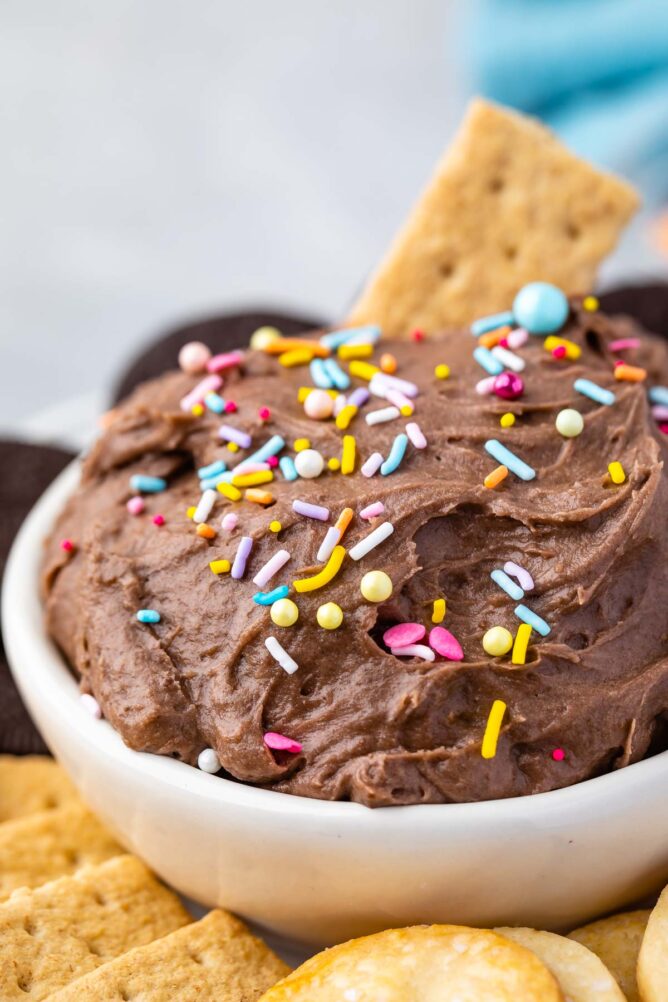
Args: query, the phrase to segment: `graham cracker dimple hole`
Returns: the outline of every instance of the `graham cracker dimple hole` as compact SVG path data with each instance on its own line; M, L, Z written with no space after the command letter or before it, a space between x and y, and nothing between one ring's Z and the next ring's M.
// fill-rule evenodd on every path
M488 188L491 193L496 194L502 191L505 186L505 182L503 178L499 176L495 176L490 179L488 184Z
M568 238L574 241L580 238L581 234L581 229L575 224L571 222L566 224L565 231Z
M92 891L92 897L95 903L101 907L106 905L107 901L104 895L97 891Z
M513 246L509 246L504 249L504 255L507 260L514 260L517 256L518 250L517 252L517 247Z
M440 276L445 279L449 278L453 275L455 268L454 263L447 261L445 262L441 262L438 269Z
M29 994L32 988L32 977L29 975L18 975L17 978L17 986L20 991Z

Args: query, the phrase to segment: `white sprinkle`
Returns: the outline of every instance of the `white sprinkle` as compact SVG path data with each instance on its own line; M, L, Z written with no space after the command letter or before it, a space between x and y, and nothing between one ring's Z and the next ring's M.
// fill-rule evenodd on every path
M522 328L518 328L511 331L506 337L508 344L511 349L516 349L523 346L528 340L529 336L527 331Z
M386 539L394 532L394 527L392 523L388 522L384 522L373 530L357 544L349 550L349 556L356 561L362 558Z
M339 540L341 535L339 528L331 525L328 529L317 553L317 558L318 562L324 562L328 560Z
M424 449L427 445L427 441L417 422L411 422L406 425L406 434L416 449Z
M193 521L198 524L206 522L212 510L218 495L216 490L208 489L203 492L193 517Z
M213 774L217 773L221 767L220 761L214 749L210 748L206 748L198 755L198 766L200 770L206 773Z
M375 373L370 382L369 388L373 394L372 384L383 387L396 390L410 397L414 397L418 395L419 391L416 384L392 375L381 372Z
M361 472L365 477L370 478L378 471L384 460L382 455L376 452L369 457L361 467Z
M274 658L287 674L293 674L298 668L297 664L284 649L275 637L270 636L265 639L265 645L270 654Z
M492 355L500 361L506 368L510 369L514 372L519 373L525 369L525 360L502 346L496 345L491 350Z
M386 398L390 403L400 409L400 412L405 413L407 408L410 414L412 414L415 408L413 401L404 394L392 388L388 388Z
M101 719L102 715L102 711L98 702L91 694L83 693L80 697L80 701L85 710L95 719Z
M391 648L391 653L396 656L401 657L418 657L430 662L435 660L435 652L425 645L418 644L414 644L399 648Z
M476 383L475 390L478 395L488 395L492 393L495 379L495 377L485 377Z
M263 589L269 581L284 565L290 558L291 554L286 549L281 549L274 554L257 573L253 580L254 584Z
M400 416L400 411L396 406L391 406L367 413L365 417L366 423L370 426L381 423L384 423L395 419Z

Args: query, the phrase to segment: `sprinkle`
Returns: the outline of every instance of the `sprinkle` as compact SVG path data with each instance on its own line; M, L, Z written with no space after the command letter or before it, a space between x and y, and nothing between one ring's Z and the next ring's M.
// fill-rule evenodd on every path
M273 493L257 488L250 488L245 491L245 499L250 502L262 505L270 505L274 503L275 499Z
M551 631L550 626L538 615L524 605L520 604L514 610L516 616L542 636L547 636Z
M640 347L640 338L624 338L622 339L618 339L610 342L608 346L610 351L617 352L628 349L634 349Z
M228 471L222 478L229 483L234 477L254 473L265 472L271 469L270 462L252 462L249 460L244 460L235 467L233 471Z
M271 619L274 624L280 627L285 628L293 626L297 621L299 617L299 610L296 604L290 598L281 598L271 605L270 614Z
M198 768L205 773L213 775L217 773L221 768L221 764L217 754L213 748L205 748L200 753L197 760Z
M282 524L277 520L272 520L269 525L269 529L274 533L280 532L282 528Z
M102 711L99 703L91 694L83 693L79 696L82 707L95 719L101 719L102 715Z
M157 514L153 516L152 523L159 527L164 525L166 520L162 514Z
M396 471L403 460L408 442L408 438L406 434L398 434L395 438L392 444L388 457L382 464L380 468L381 475L386 476Z
M323 506L319 506L296 498L292 503L292 507L295 512L306 517L323 521L327 521L330 516L330 510Z
M232 400L225 401L225 407L224 409L225 413L234 413L238 410L236 402Z
M507 342L509 348L515 350L526 344L529 338L528 331L523 328L517 328L509 332L505 339Z
M524 596L524 590L516 584L503 570L496 569L491 572L490 576L493 581L515 601L520 601Z
M514 372L518 373L524 371L526 365L525 360L511 351L499 345L491 349L492 356L504 366Z
M439 655L453 661L461 661L464 657L464 653L460 644L450 631L440 626L436 626L430 631L429 638L429 644Z
M62 550L69 553L73 551L74 545L71 539L66 538L61 541L60 546Z
M344 547L337 545L334 549L326 565L316 574L309 577L293 581L293 586L297 592L301 593L319 589L332 580L336 575L340 569L346 552Z
M476 362L489 374L493 376L498 375L503 372L504 366L488 349L483 346L477 346L473 353L473 356Z
M248 473L234 473L232 480L233 487L252 487L261 485L261 484L273 481L274 475L271 470Z
M265 639L265 645L270 654L274 658L287 674L292 674L297 671L298 667L297 663L290 657L275 637L270 636Z
M236 513L229 512L223 516L221 522L221 526L224 530L229 532L233 531L236 527L238 523L238 517Z
M167 489L167 481L163 478L139 474L136 474L130 477L130 487L133 491L145 493L159 493Z
M360 343L362 344L343 345L338 348L338 357L342 360L362 359L372 357L374 350L374 345L367 343Z
M237 350L231 352L218 354L209 359L206 367L209 372L216 373L232 367L238 366L244 360L244 352Z
M288 456L282 456L279 462L281 472L286 480L293 481L299 477L293 459Z
M434 600L431 621L435 624L439 624L444 620L446 612L446 602L444 598L439 598Z
M347 403L355 406L359 409L367 403L370 398L370 393L365 387L358 387L350 393L347 399Z
M655 386L650 388L648 392L649 401L653 404L657 405L668 406L668 387L662 386Z
M427 646L419 644L412 644L404 647L396 648L391 648L391 652L394 656L401 657L418 657L430 662L435 661L435 653Z
M482 645L485 652L492 657L499 657L504 655L511 649L513 641L511 633L505 628L501 626L494 626L486 631L482 639Z
M187 508L186 513L187 518L192 519L193 516L196 510L196 506L191 506Z
M495 377L486 377L476 383L475 388L477 395L490 395L493 391L494 387Z
M328 560L334 548L338 543L341 537L341 533L337 526L332 526L327 529L326 534L317 552L316 558L320 563Z
M160 613L151 609L141 609L136 612L136 617L139 622L146 624L155 624L161 621Z
M415 410L414 405L410 398L395 389L389 388L386 390L385 397L389 403L398 408L403 416L411 416Z
M524 568L516 563L508 560L504 565L504 570L506 574L516 577L522 589L529 591L533 590L534 586L534 581L530 573Z
M274 435L259 449L245 460L237 469L239 470L241 466L250 463L255 463L266 462L269 458L278 454L285 446L285 440L279 435Z
M220 414L224 413L226 402L220 395L214 392L210 392L205 396L204 401L207 408L214 413Z
M144 501L140 496L136 496L129 499L126 504L126 507L129 513L133 515L138 515L144 511Z
M330 630L339 628L343 620L343 613L339 605L333 602L322 604L318 609L316 615L317 622L322 628Z
M311 445L309 438L298 438L293 443L293 447L294 451L298 453L304 450L310 449Z
M483 484L486 489L493 489L499 485L508 475L508 468L504 465L500 465L484 478Z
M522 622L519 626L515 638L513 646L511 660L514 665L524 665L526 662L526 657L528 645L531 636L532 628L530 624Z
M281 585L268 592L258 592L253 597L253 601L257 604L265 606L271 605L275 602L280 600L286 598L289 592L289 587L286 585Z
M651 408L653 418L654 417L657 421L668 421L668 406L664 405L656 405Z
M214 506L217 496L217 490L205 490L197 506L192 520L197 524L206 522Z
M576 360L580 358L581 354L581 347L573 341L553 335L546 337L543 343L546 350L552 353L555 349L564 348L563 354L570 360Z
M225 482L229 483L231 481L233 474L231 471L224 471L213 476L200 479L200 487L202 490L213 489L217 489L218 485Z
M229 500L233 501L237 501L241 499L241 491L236 487L231 484L224 482L219 482L216 487L217 491Z
M345 507L341 512L335 524L335 526L339 531L342 537L349 525L354 515L353 509L349 507Z
M216 538L217 532L214 528L206 523L202 523L197 526L197 536L211 540Z
M380 468L383 462L383 457L381 454L376 452L369 457L361 467L361 471L362 475L368 478L372 477Z
M350 377L344 372L334 358L328 358L324 360L325 370L333 385L338 389L344 391L350 387Z
M639 382L643 381L647 376L647 372L644 368L619 362L615 365L614 373L615 379L620 381Z
M258 413L259 418L264 422L268 421L271 416L271 412L268 407L264 406L264 407L259 408Z
M333 383L325 367L322 359L316 358L311 361L310 366L310 372L311 378L316 387L323 390L329 390L333 388Z
M489 714L481 747L481 754L484 759L493 759L496 755L498 739L503 719L507 706L505 702L501 700L495 700Z
M282 353L279 358L279 363L286 368L290 368L302 365L306 365L312 361L314 354L310 347L300 347Z
M283 751L298 755L302 750L302 744L290 738L275 732L266 732L263 739L266 746L274 750Z
M501 415L500 422L501 427L506 428L512 427L515 423L516 419L514 414L510 412Z
M275 456L269 456L266 462L266 466L270 469L275 470L279 465L279 459ZM244 468L249 468L244 464ZM236 472L239 472L238 467ZM262 464L256 464L259 466Z
M479 338L479 343L485 347L490 349L495 346L506 340L508 334L510 330L509 325L505 325L483 334Z
M217 575L229 572L231 567L229 560L225 559L217 559L209 563L209 567L212 572Z
M348 403L340 410L336 418L336 426L341 430L347 429L351 421L358 414L358 408L353 404Z
M393 585L389 576L384 571L370 571L365 574L360 583L360 590L364 598L368 601L377 603L386 601L391 595L393 590Z
M512 311L503 312L487 316L474 321L471 327L471 333L476 337L502 326L512 325L514 322L514 317Z
M606 406L610 406L615 403L616 397L614 393L587 379L579 378L573 384L575 390L583 395L596 402Z
M419 425L415 422L411 422L406 425L406 434L415 448L419 450L424 449L427 445L427 441Z
M523 461L496 439L491 439L486 442L484 446L485 450L496 460L501 463L522 480L529 481L535 478L536 474L535 470Z
M444 380L448 379L450 375L450 367L444 363L440 363L435 366L434 373L437 379Z
M393 523L385 522L375 528L365 537L353 547L349 551L350 558L356 561L362 558L388 538L394 531Z
M286 352L301 350L310 352L312 356L326 357L329 353L329 349L317 341L293 337L291 338L280 338L271 340L263 350L268 354L277 355L282 355Z
M594 312L599 309L599 300L594 296L590 295L583 298L582 305L585 310L589 312Z
M410 338L415 342L419 343L423 341L426 336L425 332L420 329L416 329L411 332Z
M419 392L417 385L409 381L390 375L380 372L378 372L371 381L369 388L371 393L381 396L385 395L386 391L390 389L394 390L407 396L413 398L417 396Z
M383 635L383 642L390 648L399 649L420 642L426 634L426 628L421 624L413 622L407 622L405 623L400 623L386 630Z
M349 475L353 473L355 464L356 448L356 442L354 437L350 435L344 435L343 440L341 464L341 473L344 475Z
M384 504L380 501L370 504L359 512L361 519L370 520L384 513Z
M347 402L345 395L339 392L334 399L334 407L333 411L335 418L340 413L342 409L346 406Z
M222 378L215 373L206 377L202 380L185 396L180 400L180 409L189 413L196 404L201 404L205 399L208 393L218 391L222 386Z
M226 448L227 446L228 451L232 452L233 453L237 452L239 450L239 446L237 443L233 442L228 442Z
M397 367L397 361L395 356L390 353L385 353L380 357L379 364L382 371L388 374L395 374Z
M238 547L232 566L231 577L236 580L241 579L245 572L247 560L253 546L253 539L247 536L243 536L240 541Z
M395 406L391 406L370 412L365 415L365 420L368 426L372 426L380 423L384 423L395 419L400 416L400 410Z
M377 343L380 338L381 334L380 328L374 325L363 326L336 330L322 335L320 339L320 343L329 349L336 350L342 345L353 341L357 338L361 338L363 342Z
M241 448L246 449L250 447L252 440L251 435L240 430L236 429L231 426L225 424L220 426L218 433L219 437L229 442L233 442Z
M608 464L608 471L611 479L614 484L622 484L626 479L626 475L621 462L615 461Z
M290 558L291 554L286 549L281 549L274 554L257 573L253 579L253 583L260 588L264 588L269 581L287 562Z
M555 748L551 753L553 761L559 762L563 761L565 757L565 751L561 748Z
M354 360L350 362L349 367L350 374L355 377L369 381L377 374L378 374L382 371L378 367L370 363L360 360Z
M336 457L331 457L327 462L328 467L331 471L336 472L340 470L340 460Z
M227 469L225 462L221 460L217 460L206 466L199 468L197 472L200 479L204 479L216 476L226 471Z

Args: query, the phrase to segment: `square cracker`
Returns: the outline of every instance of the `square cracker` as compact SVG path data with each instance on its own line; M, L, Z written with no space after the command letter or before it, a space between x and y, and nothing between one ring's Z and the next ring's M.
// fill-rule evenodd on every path
M115 856L123 854L124 850L94 816L81 804L74 803L58 809L40 812L0 824L0 901L4 900L18 887L34 887L73 873L84 865L100 863Z
M120 998L128 998L136 1002L170 1002L176 998L181 1002L253 1002L289 972L289 968L259 940L252 936L241 922L224 912L215 909L201 920L149 945L132 951L80 979L52 997L48 1002L116 1002Z
M66 774L54 760L46 756L22 756L0 755L0 822L23 816L34 812L54 809L79 800L76 790Z
M631 186L575 157L539 122L477 98L470 106L459 132L420 199L348 317L348 325L375 323L388 335L403 337L417 327L429 333L451 326L467 324L480 316L510 309L515 293L525 284L536 279L552 282L569 294L591 291L600 261L609 253L640 201Z
M95 866L85 867L73 876L61 878L34 890L20 889L0 905L0 998L5 1002L39 1002L81 976L135 947L144 945L189 923L190 917L176 897L159 883L138 859L125 855Z

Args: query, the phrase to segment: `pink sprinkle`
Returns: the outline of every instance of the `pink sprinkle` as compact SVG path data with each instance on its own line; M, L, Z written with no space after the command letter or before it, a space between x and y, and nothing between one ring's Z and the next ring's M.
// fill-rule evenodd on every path
M406 433L416 449L424 449L427 445L427 441L417 422L411 422L406 425Z
M518 328L511 331L504 340L507 340L509 349L515 349L522 347L528 340L529 336L526 330L522 328Z
M161 514L157 514L152 519L153 523L157 526L161 526L165 524L165 517Z
M360 517L367 520L370 520L382 514L385 510L382 502L378 501L369 505L360 511Z
M264 735L264 742L267 747L274 750L285 751L294 754L299 754L302 750L302 744L290 738L275 732L266 732Z
M84 693L80 695L80 702L89 714L96 719L101 719L102 715L102 711L98 701L90 694Z
M234 513L228 513L224 515L221 521L221 527L226 531L233 531L236 527L238 523L238 516Z
M61 540L60 546L62 550L66 552L72 552L74 548L73 542L68 538Z
M361 467L361 472L363 476L370 478L378 471L384 460L382 455L376 452L369 457Z
M266 472L269 468L268 463L264 462L256 462L244 461L236 466L233 471L235 475L247 474L259 472Z
M190 412L195 405L203 402L207 394L211 392L215 392L221 388L223 384L222 378L217 375L213 374L206 377L202 380L187 394L180 400L180 409L186 412Z
M278 467L279 461L276 456L271 456L265 461L270 469L274 469Z
M237 405L235 401L228 400L225 405L225 413L236 413L237 409Z
M551 355L556 359L561 359L566 357L566 349L564 345L559 345L552 350Z
M144 503L143 498L139 496L136 496L129 499L126 504L126 507L129 513L133 515L138 515L144 511Z
M426 632L426 628L421 624L412 622L398 624L386 630L383 636L383 641L388 647L396 649L415 644L422 640Z
M565 751L561 748L555 748L552 752L552 756L553 760L558 762L563 761L565 757Z
M651 410L653 417L658 421L668 421L668 406L664 405L654 405Z
M495 377L485 377L476 383L475 390L478 395L490 395L493 391Z
M454 636L446 629L437 625L430 631L429 638L429 644L436 652L446 659L454 661L461 661L465 657L461 646Z
M243 361L244 355L242 351L234 351L232 352L219 354L212 357L208 362L206 368L211 373L217 373L225 369L238 365Z
M658 426L660 430L663 434L668 434L668 422L659 422Z
M627 349L631 349L640 347L640 340L637 338L626 338L612 341L609 345L609 349L614 352L621 351Z
M261 407L258 412L259 416L262 421L267 421L270 419L271 413L270 409L267 407Z

